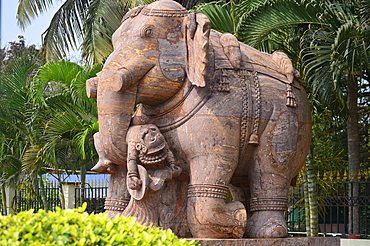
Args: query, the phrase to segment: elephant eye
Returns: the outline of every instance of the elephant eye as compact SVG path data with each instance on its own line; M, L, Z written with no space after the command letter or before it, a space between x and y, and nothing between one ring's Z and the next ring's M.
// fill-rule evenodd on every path
M145 25L141 28L140 35L142 38L146 37L150 37L153 33L152 27L148 25Z

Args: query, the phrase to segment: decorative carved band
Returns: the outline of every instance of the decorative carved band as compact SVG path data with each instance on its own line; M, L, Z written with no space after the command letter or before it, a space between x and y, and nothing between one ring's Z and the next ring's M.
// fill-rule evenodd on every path
M256 99L255 112L254 119L253 130L252 135L251 135L249 140L249 144L258 144L259 142L258 130L259 126L261 110L261 100L260 85L257 72L256 70L253 74L254 83L254 87L256 95Z
M217 89L218 91L223 92L230 92L230 81L227 74L227 69L221 69L221 75L222 73L221 77L222 76L219 82L219 87Z
M104 209L107 210L120 211L124 211L128 204L130 200L130 198L125 198L119 199L121 198L116 198L106 197L105 204L105 205Z
M249 202L247 208L248 206L248 211L270 210L286 211L287 209L288 199L283 197L276 197L274 198L252 198Z
M192 184L194 185L189 185L188 193L188 197L209 197L213 198L226 199L228 191L228 187L224 185L203 184Z
M189 12L184 9L185 10L168 10L154 9L150 9L146 7L147 8L142 9L141 13L144 15L148 16L165 17L183 17L189 15Z
M251 95L250 84L251 74L249 71L245 70L240 70L239 73L242 89L242 112L241 127L240 148L240 155L244 149L247 137L249 130L248 123L249 123L248 119L251 118Z

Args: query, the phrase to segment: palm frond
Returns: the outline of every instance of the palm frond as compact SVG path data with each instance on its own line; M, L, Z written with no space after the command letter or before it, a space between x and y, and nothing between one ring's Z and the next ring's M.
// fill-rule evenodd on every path
M19 2L17 10L17 17L18 23L23 30L24 30L26 26L30 24L32 20L52 7L56 1L50 0L19 0Z
M66 0L63 4L58 10L55 14L51 21L49 26L43 34L43 44L42 51L47 61L58 60L64 58L66 55L66 53L74 49L78 49L84 33L83 28L83 23L86 16L86 10L90 5L92 1L86 0Z
M34 103L46 105L45 99L46 101L49 96L54 96L60 93L64 94L70 92L69 88L73 83L76 77L83 69L78 64L63 60L61 60L55 63L50 63L43 66L39 69L32 82L31 87L33 93L33 97Z
M320 5L316 4L309 4L305 1L295 2L297 1L278 1L271 6L267 5L260 8L257 14L253 14L248 18L245 21L240 27L239 38L240 40L257 48L259 47L263 40L269 39L272 32L283 29L294 27L301 25L326 25L326 23L320 20L317 15L322 10Z
M364 0L360 2L360 11L363 25L370 25L370 2L368 0Z
M125 13L124 8L118 1L108 0L95 0L86 10L86 17L84 20L84 26L83 41L81 47L82 53L82 57L86 59L90 64L98 63L102 63L108 56L113 50L111 41L111 37L116 29L118 28Z
M195 8L196 11L205 14L209 19L211 23L212 28L223 33L230 33L235 34L233 20L230 14L230 9L229 5L225 4L221 4L217 2L212 2L210 3L206 3L197 5Z

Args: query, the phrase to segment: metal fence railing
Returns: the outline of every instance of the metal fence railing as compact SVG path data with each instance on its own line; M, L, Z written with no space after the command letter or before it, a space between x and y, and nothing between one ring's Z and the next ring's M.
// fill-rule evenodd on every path
M319 203L319 230L323 233L337 233L346 234L350 233L350 227L357 223L360 229L360 233L365 235L370 236L370 182L368 173L364 173L356 179L348 177L345 173L342 175L334 175L330 174L325 177L317 177L321 184L317 190L317 195ZM97 213L104 212L104 202L107 195L108 187L108 180L88 181L83 190L80 183L73 184L73 203L76 208L87 202L87 212L92 212ZM304 190L303 183L298 182L297 186L291 189L287 215L289 230L292 232L306 232L305 213ZM24 210L33 209L37 210L44 207L41 197L41 190L35 191L29 186L16 190L15 195L14 211L17 212ZM56 206L61 206L58 186L58 182L45 182L43 191L45 195L49 209L54 210ZM349 218L356 218L348 215L352 212L358 214L358 221L353 221ZM0 202L0 209L2 209L2 202ZM4 214L4 210L0 211Z
M317 196L319 204L319 232L326 233L351 234L354 226L358 225L360 234L370 236L370 182L368 172L360 174L357 178L350 177L345 173L341 175L328 174L323 181L323 185L317 187ZM305 201L304 186L301 182L296 187L291 189L289 203L288 218L289 230L293 232L305 232Z
M76 207L77 207L81 206L85 201L87 204L86 212L90 213L94 212L95 213L100 213L105 211L104 208L104 204L108 189L108 184L109 183L104 180L98 180L86 184L84 189L83 190L81 186L76 186L75 191L75 203Z
M44 209L46 204L50 210L55 210L55 207L60 207L60 201L58 183L56 182L44 182L43 184L44 188L43 189L40 187L36 190L30 186L25 185L15 191L15 195L14 200L15 198L13 209L16 212L32 209L36 211L40 209ZM43 192L45 201L43 201L42 194Z

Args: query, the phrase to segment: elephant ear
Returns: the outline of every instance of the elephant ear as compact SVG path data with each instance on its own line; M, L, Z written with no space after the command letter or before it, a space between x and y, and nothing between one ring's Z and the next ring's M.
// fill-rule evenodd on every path
M186 20L187 32L187 59L186 70L188 78L192 85L195 85L199 87L205 87L205 78L207 73L208 61L208 54L209 38L211 27L209 19L203 14L199 13L190 13Z

